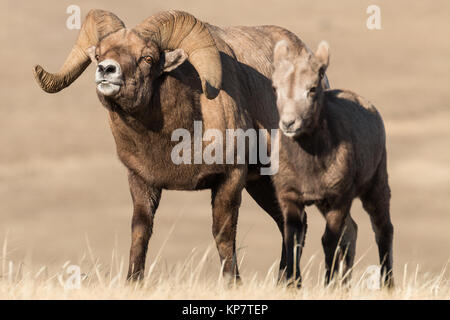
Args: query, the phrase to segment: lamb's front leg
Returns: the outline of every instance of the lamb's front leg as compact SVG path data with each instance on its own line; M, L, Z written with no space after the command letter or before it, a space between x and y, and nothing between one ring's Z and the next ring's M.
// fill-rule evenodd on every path
M231 284L240 280L237 263L236 250L236 237L238 216L238 212L241 202L241 195L245 182L245 177L243 172L239 169L235 169L218 184L212 188L212 204L213 222L212 231L217 247L221 262L223 265L223 275Z
M303 204L299 203L297 194L292 191L285 191L280 193L279 198L280 205L284 216L284 243L286 255L286 269L284 278L288 281L288 285L293 285L300 287L301 283L300 261L305 239L307 227L307 219Z
M148 245L149 240L152 234L154 215L158 207L161 195L161 189L150 187L144 180L134 173L130 171L128 176L130 189L134 207L132 221L132 239L130 253L129 268L127 278L129 280L139 280L143 278L145 266L145 262Z

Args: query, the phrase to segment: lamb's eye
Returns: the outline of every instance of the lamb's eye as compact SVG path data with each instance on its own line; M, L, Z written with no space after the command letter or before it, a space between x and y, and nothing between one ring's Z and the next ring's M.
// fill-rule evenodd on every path
M99 58L99 55L97 54L96 53L95 58L98 62Z
M152 57L150 56L144 56L143 59L146 63L151 64L153 61Z
M322 68L320 68L319 73L319 77L322 78L324 76L325 70Z

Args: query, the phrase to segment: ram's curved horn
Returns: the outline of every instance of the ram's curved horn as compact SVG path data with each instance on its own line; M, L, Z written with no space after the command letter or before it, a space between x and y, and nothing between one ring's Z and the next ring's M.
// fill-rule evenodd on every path
M68 86L80 76L90 63L90 59L86 52L89 47L97 45L100 39L125 27L123 22L114 14L103 10L91 10L87 15L81 29L75 44L61 68L58 72L53 74L46 71L38 64L33 69L35 78L43 90L49 93L55 93Z
M203 91L208 99L214 99L218 94L221 88L222 76L222 69L220 55L215 43L206 25L190 14L179 11L165 11L152 16L145 20L133 29L145 39L154 41L162 50L171 50L179 48L183 49L186 53L190 62L197 71L200 77Z

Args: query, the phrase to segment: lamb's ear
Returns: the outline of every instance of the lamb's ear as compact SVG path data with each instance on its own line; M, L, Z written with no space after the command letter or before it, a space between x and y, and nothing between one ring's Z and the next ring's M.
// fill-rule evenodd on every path
M321 68L323 69L323 73L326 70L329 64L329 46L327 42L325 41L321 41L315 54L316 59L318 60L321 65Z
M164 52L164 62L163 71L165 72L169 72L175 69L183 63L189 57L183 49L177 49L168 52Z
M274 61L275 63L283 60L287 60L289 55L289 45L287 41L286 40L282 40L278 42L277 42L274 48Z
M286 40L282 40L277 42L274 48L274 59L273 64L274 70L272 77L273 85L276 86L283 81L294 71L294 67L293 63L289 60L289 45Z
M96 65L98 64L98 62L95 56L96 46L92 46L86 49L86 53L93 63Z
M272 75L272 82L274 87L278 87L280 84L282 85L294 70L294 66L290 61L286 60L282 60L280 61L275 63L274 66L274 71Z

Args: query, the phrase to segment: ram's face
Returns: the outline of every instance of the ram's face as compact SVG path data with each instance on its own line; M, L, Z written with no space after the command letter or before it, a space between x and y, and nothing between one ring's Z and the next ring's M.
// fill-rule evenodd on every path
M132 29L127 29L122 21L113 13L101 10L90 10L84 21L76 42L59 71L55 73L48 72L38 64L33 67L34 77L42 89L49 93L55 93L71 85L83 72L92 60L96 65L95 80L99 97L103 104L107 106L121 107L125 112L132 113L143 107L148 107L154 89L153 82L164 72L170 72L183 63L189 56L189 61L196 70L200 79L204 95L209 99L215 99L220 92L222 79L222 66L218 49L206 25L191 15L184 12L176 11L162 12L146 19Z
M151 42L147 43L136 34L129 30L123 29L102 39L97 46L89 49L89 54L91 58L97 65L95 76L95 82L97 86L98 95L102 98L107 97L125 108L132 109L135 107L148 104L150 98L152 93L151 86L153 81L158 74L159 51L156 45Z

